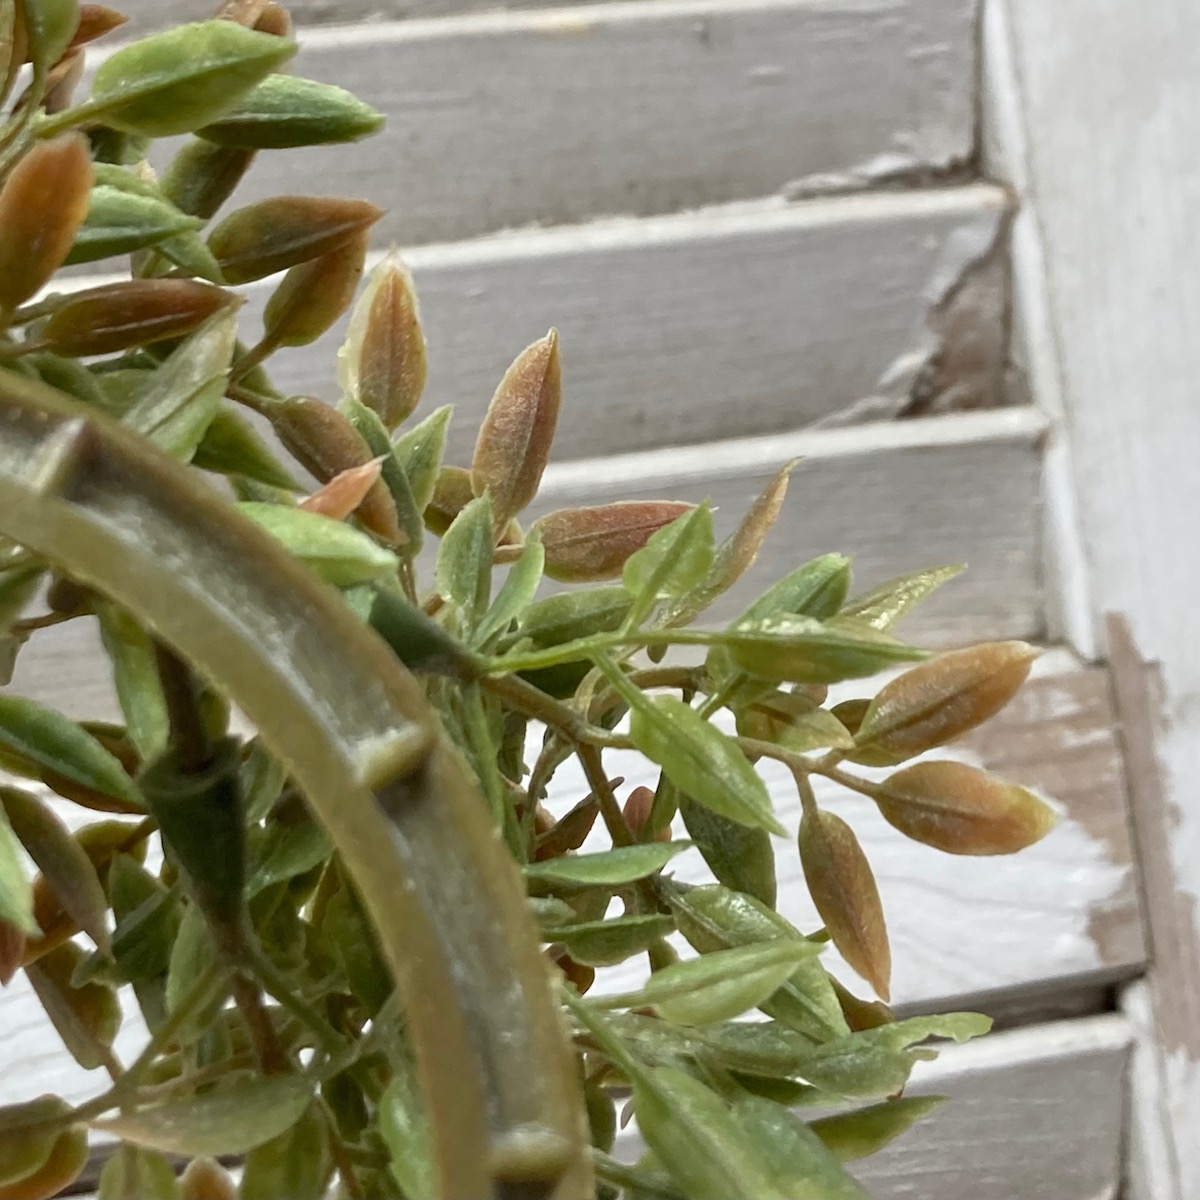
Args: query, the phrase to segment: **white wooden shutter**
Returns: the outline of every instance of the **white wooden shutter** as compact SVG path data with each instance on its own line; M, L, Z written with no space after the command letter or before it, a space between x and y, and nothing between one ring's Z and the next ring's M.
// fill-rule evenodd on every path
M948 1051L916 1086L947 1091L955 1101L863 1169L876 1195L953 1200L1098 1200L1119 1190L1130 1021L1113 1011L1113 987L1141 973L1147 958L1129 833L1124 769L1107 670L1097 664L1070 440L1065 437L1062 364L1047 317L1056 300L1045 270L1062 267L1029 200L1027 98L1052 107L1044 75L1025 86L1001 7L972 0L650 0L496 12L470 0L298 0L299 73L347 86L388 114L387 130L365 145L263 155L236 202L285 191L361 194L390 209L377 231L380 251L397 241L416 274L431 347L428 402L460 407L450 457L463 460L496 380L516 352L554 323L561 331L567 404L544 502L711 495L727 527L780 464L801 454L785 515L747 588L827 549L853 553L863 586L923 565L964 560L971 570L912 619L911 634L939 646L1007 636L1042 641L1053 647L1012 709L956 751L1058 799L1063 821L1042 845L1012 860L955 860L899 840L863 805L845 804L876 864L897 950L897 1001L906 1012L977 1006L1012 1027L979 1045ZM24 655L14 685L88 716L112 703L91 630L73 625ZM0 997L6 1039L0 1101L59 1087L78 1095L90 1083L36 1034L37 1011L17 985ZM280 356L279 386L332 398L336 331L314 347ZM142 0L133 30L204 14L191 0ZM780 848L781 908L805 918L807 901L793 849ZM781 814L796 807L783 780L777 781ZM249 308L260 310L270 287L253 285ZM1071 224L1058 197L1046 219ZM1040 4L1014 0L1028 22Z

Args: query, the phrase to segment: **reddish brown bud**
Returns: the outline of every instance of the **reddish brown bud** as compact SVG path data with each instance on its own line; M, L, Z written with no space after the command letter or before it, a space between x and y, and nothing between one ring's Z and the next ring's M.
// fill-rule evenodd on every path
M328 484L344 473L367 466L375 461L365 440L337 409L314 398L298 396L291 397L272 409L269 415L274 431L282 444L318 481ZM383 481L376 477L357 507L358 516L366 527L390 543L398 542L402 537L394 502Z
M7 987L20 967L23 959L26 941L26 934L15 925L5 919L0 919L0 987Z
M383 210L365 201L327 197L286 196L267 200L236 211L222 221L209 236L209 246L227 281L233 284L243 284L327 255L353 240L381 217Z
M805 811L801 821L798 838L800 857L810 894L834 944L852 968L867 980L882 999L888 1001L890 992L891 956L885 920L877 886L869 863L852 829L837 815L812 808Z
M906 836L949 853L964 855L996 855L1013 853L1042 839L1057 821L1052 809L1027 790L1008 783L974 767L953 761L931 761L916 764L892 775L872 793L884 818Z
M127 22L128 18L123 14L103 5L86 3L79 6L79 22L71 43L71 49L76 48L97 40Z
M439 537L445 534L457 515L474 497L470 473L463 468L443 465L439 472L430 501L424 511L423 518L426 528Z
M254 30L284 38L290 38L295 30L290 13L284 7L273 0L269 0L253 25Z
M211 1158L197 1158L190 1163L180 1177L180 1200L237 1200L237 1187L232 1177L227 1170Z
M595 823L600 808L598 799L593 795L589 795L538 837L534 857L535 861L543 861L561 856L582 846Z
M511 365L497 389L479 432L470 473L475 494L490 493L497 528L524 509L537 494L555 433L561 399L561 377L557 331L552 329L545 337L529 346Z
M626 800L623 809L624 815L631 832L640 838L650 818L656 796L652 789L641 785L633 789ZM651 840L662 842L670 842L672 835L669 825L654 834Z
M357 233L330 252L289 270L267 303L264 315L265 336L273 346L304 346L316 340L332 326L351 304L365 264L369 234L364 230Z
M87 140L80 133L70 133L33 146L13 169L0 190L0 318L38 292L62 265L87 214L93 172Z
M595 581L619 577L626 561L644 546L655 533L692 509L695 505L673 501L638 501L558 510L535 521L532 528L540 533L545 552L545 574L554 579L567 582Z
M105 355L186 335L223 308L241 304L240 298L219 288L188 279L163 279L136 280L100 286L67 296L43 326L37 341L38 347L69 356Z
M577 962L564 950L559 950L556 954L553 949L546 951L547 956L558 968L570 983L574 985L581 995L586 994L595 981L595 969L590 966Z
M416 409L424 387L427 368L425 343L411 273L393 253L373 271L364 292L355 307L346 340L339 352L339 380L345 392L376 412L388 429L394 429Z

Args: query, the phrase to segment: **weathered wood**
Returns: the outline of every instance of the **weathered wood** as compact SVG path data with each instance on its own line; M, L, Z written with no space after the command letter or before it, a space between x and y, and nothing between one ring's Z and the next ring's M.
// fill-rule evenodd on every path
M1162 666L1164 727L1155 754L1162 777L1168 837L1164 856L1147 864L1147 875L1170 870L1179 889L1171 944L1199 946L1200 811L1195 794L1195 750L1200 737L1200 629L1191 600L1200 584L1200 546L1195 535L1200 503L1200 410L1194 384L1200 372L1200 240L1195 235L1194 198L1200 188L1200 164L1183 149L1200 139L1200 10L1188 0L1153 0L1108 5L1101 23L1087 0L1007 0L1020 108L1027 120L1029 203L1044 236L1049 321L1061 356L1064 401L1091 586L1091 611L1125 613L1141 656ZM1174 1145L1165 1173L1175 1184L1162 1200L1188 1200L1200 1193L1200 1142L1195 1135L1195 1114L1200 1108L1200 1051L1192 1034L1161 1032L1162 1093L1158 1108L1136 1114L1138 1123L1162 1123ZM1200 990L1200 966L1185 968L1181 957L1164 1003L1176 1011L1170 1028L1187 1030L1189 1005Z
M1124 1075L1129 1055L1130 1030L1120 1016L1104 1016L999 1033L972 1044L945 1047L935 1062L918 1064L909 1094L944 1094L949 1100L878 1155L851 1166L875 1200L1112 1200L1119 1194L1125 1108ZM632 1125L619 1138L615 1152L626 1161L636 1160L643 1146Z
M1005 711L961 743L933 755L976 763L1053 799L1062 815L1056 830L1036 846L1010 858L981 860L947 855L905 839L883 821L871 801L816 779L817 797L853 826L874 868L889 924L894 960L893 999L905 1011L935 1011L962 1004L999 1012L1031 992L1058 996L1136 974L1146 960L1126 817L1121 761L1104 671L1071 668L1062 656L1053 654ZM804 930L821 926L807 893L793 840L777 842L779 909ZM799 824L799 803L787 771L762 762L780 820L790 830ZM633 753L609 751L605 757L609 774L626 778L622 791L656 782L656 771ZM566 808L589 791L581 775L569 765L556 776L551 801ZM634 961L600 974L596 988L616 992L636 985L645 963ZM698 882L712 880L699 855L689 852L672 861L672 869L681 879ZM830 961L853 989L866 993L867 987L830 951ZM840 689L845 697L872 694L876 682Z
M327 189L366 196L393 210L379 236L407 243L455 238L528 223L563 223L603 214L648 214L797 190L854 188L902 173L951 171L971 158L974 132L975 5L971 0L666 0L643 1L312 30L294 67L298 73L349 88L388 116L388 126L365 148L357 145L263 155L245 190L246 196Z
M932 371L945 352L942 302L988 255L1002 233L1007 200L999 188L977 187L779 204L499 236L473 242L415 249L407 256L414 270L429 344L430 376L423 408L453 402L457 409L449 451L451 461L468 460L480 419L505 369L519 351L553 325L560 329L565 395L554 453L561 459L797 429L815 423L842 423L907 413L924 383L936 377L939 393L964 408L997 404L1006 352L1005 321L985 314L974 326L978 352L949 374ZM283 390L334 397L334 357L345 323L309 348L281 352L268 366ZM273 283L250 288L250 314L259 312Z
M711 609L708 620L717 622L735 617L757 591L799 563L836 548L854 557L859 585L865 589L892 576L944 562L966 562L970 569L915 612L905 627L910 636L939 646L995 637L1037 637L1042 625L1042 595L1038 563L1039 524L1038 505L1039 452L1043 423L1031 409L1011 409L674 449L550 466L536 511L629 498L713 499L718 532L729 532L779 466L798 456L805 459L792 478L786 509L750 573ZM21 652L12 687L84 717L113 711L107 668L90 618L40 633Z

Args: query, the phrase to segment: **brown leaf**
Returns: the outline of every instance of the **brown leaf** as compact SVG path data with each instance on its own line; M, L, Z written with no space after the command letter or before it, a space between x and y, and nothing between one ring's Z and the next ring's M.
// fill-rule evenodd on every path
M93 178L90 150L86 137L74 132L34 145L14 167L0 190L0 316L7 314L39 291L65 260L86 217Z
M872 793L884 818L906 836L949 853L964 855L997 855L1013 853L1042 839L1057 822L1053 810L1030 792L971 766L953 761L921 762L893 774Z
M676 501L636 501L558 510L536 520L531 528L540 532L545 553L545 573L551 578L566 582L589 582L619 577L627 559L645 546L653 534L693 509L695 505Z
M264 337L274 346L302 346L310 344L331 328L351 304L364 268L370 233L364 229L354 234L328 253L289 269L267 303L264 314Z
M344 520L362 504L381 474L383 458L378 457L361 466L349 468L339 473L320 489L303 500L298 507L306 511L319 513L337 520Z
M330 197L285 196L269 199L236 211L219 223L207 241L226 279L230 284L244 284L329 254L358 239L383 215L383 210L365 201Z
M42 1166L32 1174L14 1182L0 1186L0 1200L47 1200L58 1195L79 1178L88 1162L89 1150L86 1127L73 1125L58 1136Z
M868 981L884 1002L890 997L891 956L883 910L873 872L852 829L842 819L831 813L812 808L807 810L801 820L798 840L801 861L807 883L815 905L834 944L850 966Z
M643 785L632 789L623 806L623 812L630 829L637 837L642 838L643 832L650 818L655 800L655 794L653 790ZM669 823L654 834L651 840L667 843L672 840L672 832Z
M211 285L192 280L163 278L134 280L99 286L67 296L48 319L37 340L38 348L73 357L111 354L181 336L192 331L221 309L242 304L240 297Z
M479 432L470 473L475 494L490 493L496 525L499 529L528 505L536 495L549 458L561 401L561 375L557 330L551 329L547 335L524 350L509 368L494 395Z
M710 582L706 590L715 595L727 590L752 566L762 545L781 512L786 497L789 479L800 459L794 459L781 467L752 505L734 533L719 549Z
M943 654L909 670L883 687L864 714L855 738L857 746L891 758L893 764L954 740L999 712L1014 696L1027 677L1039 650L1021 641L1008 641L984 644Z
M104 5L86 3L79 5L79 22L72 40L70 48L74 49L99 39L127 22L128 17L121 13Z
M352 316L346 341L339 353L339 378L345 391L376 412L388 429L396 429L416 408L425 385L427 369L426 349L411 273L393 253L373 271Z
M7 987L20 967L24 954L26 939L24 932L7 920L0 919L0 987Z
M439 471L430 502L424 510L423 519L427 529L438 536L444 535L457 516L474 498L470 473L462 467L444 466ZM513 558L519 557L519 551Z
M293 34L294 28L290 13L281 5L272 0L268 0L261 13L253 25L254 30L284 38L290 38Z

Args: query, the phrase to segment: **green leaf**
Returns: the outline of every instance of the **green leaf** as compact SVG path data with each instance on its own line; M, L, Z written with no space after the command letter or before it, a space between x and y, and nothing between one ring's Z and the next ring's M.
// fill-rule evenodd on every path
M882 632L886 632L913 607L943 585L961 574L964 569L960 564L935 568L890 580L869 593L852 599L842 607L841 615L854 618Z
M436 567L436 582L440 594L460 611L468 628L474 628L486 610L490 593L494 539L493 516L490 498L485 495L474 499L459 513L442 539L439 549Z
M874 1155L910 1128L913 1124L945 1102L946 1096L924 1096L895 1099L870 1107L817 1120L809 1126L835 1157L842 1162L852 1161Z
M675 930L674 922L670 917L656 914L621 917L553 929L554 941L564 944L575 961L593 967L612 966L644 951Z
M741 736L764 741L801 753L824 749L853 749L854 738L834 713L817 705L813 700L801 693L773 691L753 698L738 707L736 712L737 732Z
M0 1110L0 1187L10 1188L40 1171L50 1157L61 1131L61 1124L38 1124L58 1120L70 1112L70 1106L58 1096L42 1095L32 1100L3 1106Z
M406 470L391 441L390 433L378 414L355 398L347 396L338 404L338 409L350 422L366 443L371 454L383 458L381 476L394 502L400 526L406 536L405 551L410 558L420 550L424 540L423 505L418 504Z
M51 66L62 56L74 37L79 21L79 13L76 0L24 0L21 7L31 50L30 60L44 68Z
M790 1200L794 1194L789 1184L780 1188L749 1145L740 1126L724 1101L706 1086L677 1068L663 1067L640 1073L633 1081L633 1100L640 1131L649 1146L690 1200L730 1200L733 1196L760 1200Z
M781 836L786 832L774 816L767 788L736 744L689 706L671 696L646 697L630 691L630 737L638 749L661 768L671 783L698 803L739 824L766 829Z
M220 407L237 338L237 324L235 312L227 308L211 317L184 341L153 374L135 404L124 414L123 423L168 453L188 462Z
M180 932L181 904L177 895L166 887L127 854L117 854L109 867L108 886L116 924L112 939L112 954L122 979L133 983L165 976L171 963L172 951Z
M453 412L452 406L445 406L436 410L416 426L398 438L393 445L394 453L406 476L417 510L423 512L430 502L441 468L449 425Z
M66 259L66 265L82 264L151 247L171 237L200 228L203 222L186 215L166 202L101 184L92 188L87 216Z
M676 855L691 846L688 842L659 843L655 842L616 848L605 852L564 856L526 865L524 869L527 878L592 886L617 886L645 878L659 871Z
M808 684L827 684L872 675L898 662L915 661L928 657L927 652L900 642L869 627L851 623L837 624L806 617L786 616L771 618L754 627L740 625L723 637L722 643L742 670L763 679Z
M87 113L122 131L154 137L167 137L192 131L219 119L297 51L295 41L249 30L231 21L214 20L180 26L130 44L112 54L97 68Z
M49 806L37 797L13 788L0 787L0 801L12 830L45 877L65 911L101 950L109 950L110 938L107 920L108 902L94 865L84 850Z
M839 554L827 554L797 568L771 586L738 618L733 627L758 623L770 617L792 615L823 619L835 615L844 600L850 583L850 560Z
M328 860L332 851L328 840L320 826L306 815L296 823L284 824L277 820L270 821L255 845L257 861L250 874L247 886L247 894L252 897L272 884L289 880Z
M755 944L781 938L806 939L785 919L757 899L718 885L688 889L675 888L666 895L680 932L694 949L703 954L735 946ZM801 963L789 980L762 1007L763 1011L785 1022L807 1037L824 1042L850 1032L829 977L817 958Z
M437 1194L437 1179L432 1136L422 1093L413 1073L401 1064L379 1103L379 1130L390 1156L389 1169L405 1195L420 1200Z
M27 605L37 593L45 569L39 565L16 567L0 570L0 633L6 633L14 621L19 618Z
M264 439L243 419L226 407L220 407L213 415L190 460L194 466L232 476L237 476L286 491L300 491L299 486L291 473L277 458Z
M328 1128L317 1107L310 1105L291 1128L253 1149L247 1157L238 1193L240 1200L322 1200L332 1169L328 1140Z
M838 1160L809 1126L783 1106L761 1098L750 1096L736 1100L733 1113L744 1134L746 1149L766 1171L781 1194L792 1200L869 1200L868 1192L843 1170Z
M518 632L521 638L528 638L537 649L566 644L594 634L612 632L619 628L631 608L632 599L623 588L611 586L564 592L534 602L522 615Z
M121 800L135 807L141 807L141 800L134 785L118 760L76 722L30 699L9 695L0 695L0 746L53 773L86 787Z
M181 1194L180 1185L171 1162L160 1152L123 1144L108 1158L100 1175L97 1200L178 1200Z
M731 820L694 801L690 797L681 796L678 809L686 828L718 882L734 890L756 897L769 907L774 908L777 896L776 869L774 848L766 829L752 828Z
M712 568L715 552L711 506L706 502L656 532L645 545L625 562L622 578L624 587L635 600L626 622L627 626L636 627L659 599L678 599L703 583Z
M399 565L396 556L381 547L365 534L331 518L294 508L258 502L238 503L239 510L262 527L325 581L343 587L395 575Z
M197 130L199 136L221 145L259 149L278 149L356 141L377 131L384 123L384 116L341 88L289 75L271 75L225 113L218 121Z
M176 939L171 947L165 994L167 1013L174 1013L198 984L216 958L216 949L203 914L195 904L189 904L184 907ZM187 1022L180 1036L182 1044L187 1044L198 1036L223 1007L229 989L214 988L210 1002L191 1020ZM231 1152L221 1148L216 1153Z
M145 762L165 749L169 735L169 719L159 677L155 649L150 635L125 611L103 600L96 608L104 648L112 666L114 685L130 737Z
M242 786L247 822L254 824L264 819L281 794L287 778L287 771L259 740L255 739L251 744L249 754L245 755L242 772Z
M242 1154L285 1132L297 1122L310 1103L310 1083L300 1076L274 1076L258 1078L241 1078L196 1095L93 1122L93 1126L133 1144L170 1153L190 1155Z
M918 1046L931 1037L948 1038L961 1042L985 1034L991 1027L991 1018L973 1013L957 1013L934 1017L919 1017L853 1033L813 1049L799 1071L807 1082L827 1093L847 1098L874 1098L894 1095L903 1089L916 1062L936 1058L936 1050Z
M682 1026L711 1024L738 1016L768 1000L792 975L801 962L819 953L820 945L799 939L782 939L775 941L721 950L669 965L655 972L638 992L626 995L605 997L595 1002L598 1007L655 1007L663 1020Z
M12 829L4 809L0 805L0 919L10 923L27 935L37 936L40 932L33 914L31 881L26 874L22 863L21 844Z
M532 531L526 540L520 557L510 570L508 575L483 619L475 630L473 645L482 649L493 639L507 630L511 624L521 616L533 599L542 578L545 556L540 537Z

